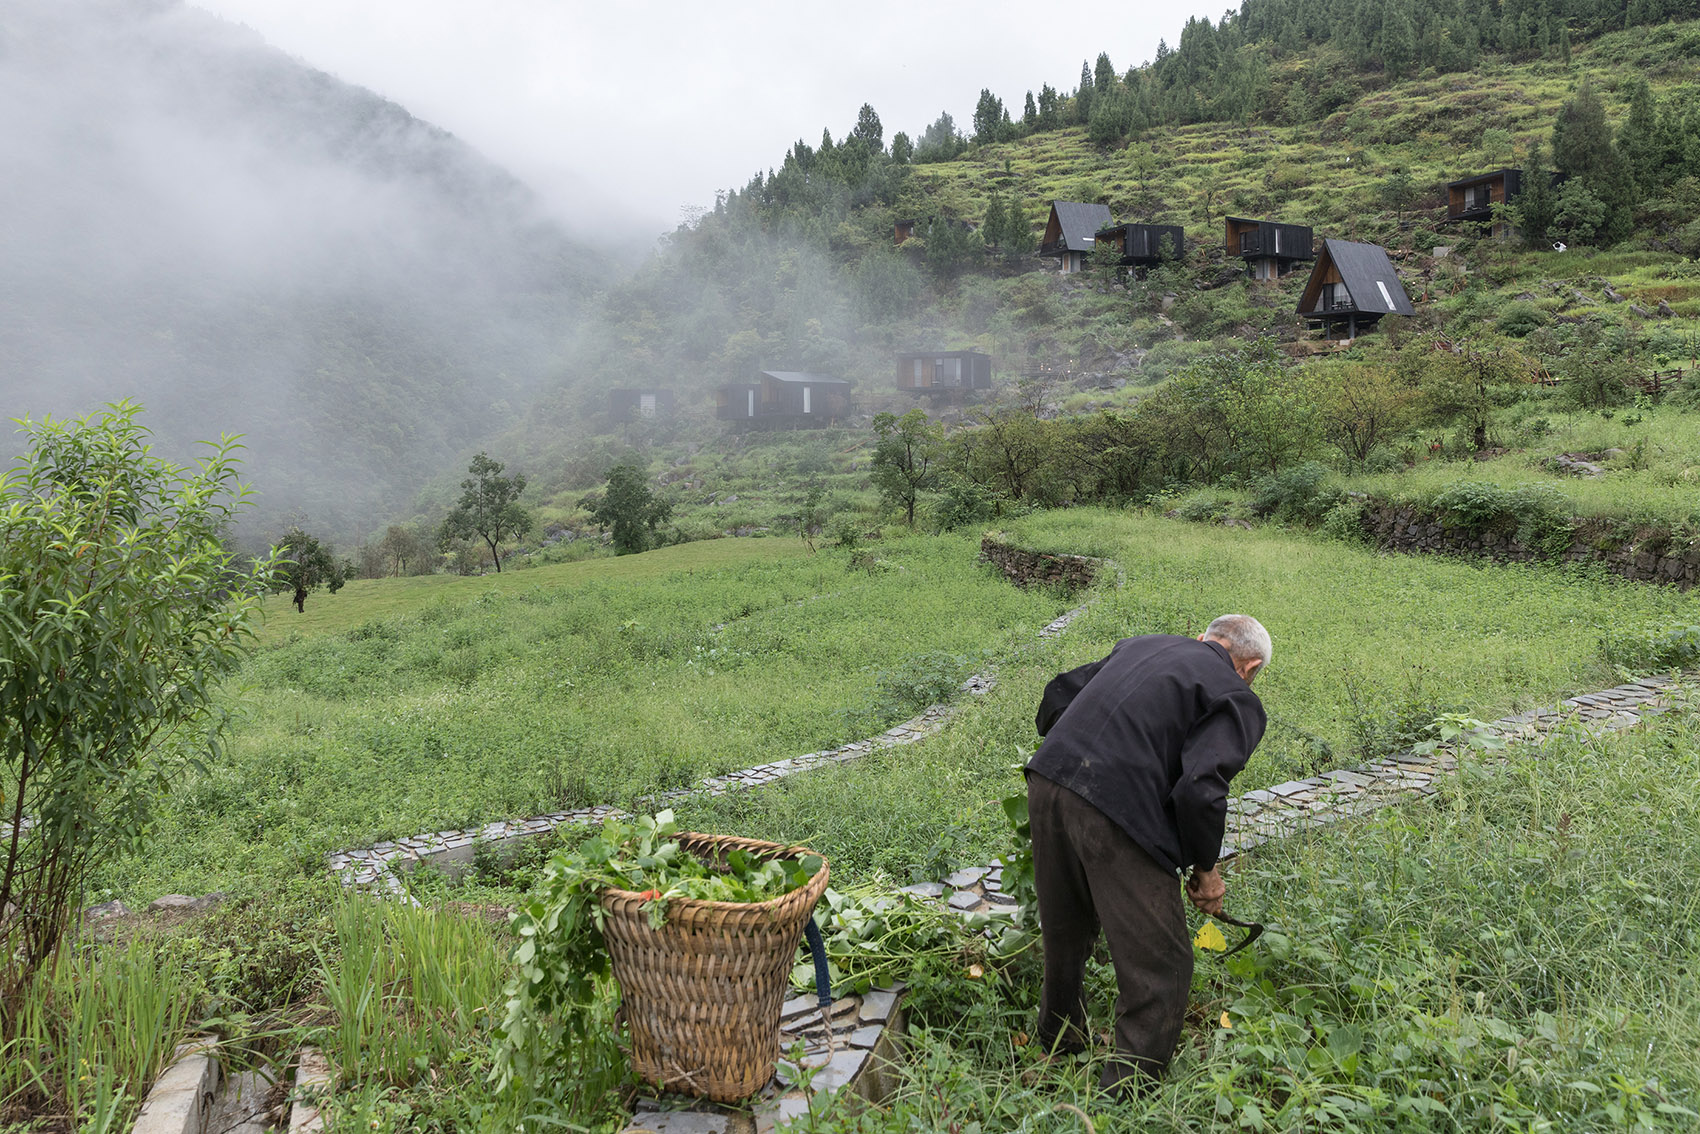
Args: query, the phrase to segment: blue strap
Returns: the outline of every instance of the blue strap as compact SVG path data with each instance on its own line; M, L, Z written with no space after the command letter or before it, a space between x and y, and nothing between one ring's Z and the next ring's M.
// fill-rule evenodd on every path
M811 916L804 928L804 935L813 960L817 995L820 1007L827 1008L832 1002L830 975L824 941L816 920Z

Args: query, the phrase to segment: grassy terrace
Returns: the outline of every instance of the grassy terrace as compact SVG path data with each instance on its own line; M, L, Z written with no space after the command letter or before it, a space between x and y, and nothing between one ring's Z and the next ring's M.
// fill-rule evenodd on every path
M424 579L354 582L336 596L314 595L300 616L280 600L271 613L265 643L225 699L238 718L223 758L208 773L184 780L166 803L148 855L125 863L107 883L128 897L222 888L237 880L319 870L324 852L385 838L613 801L869 735L950 693L971 669L1022 645L1063 608L1059 596L1021 593L975 564L975 541L960 537L882 540L850 566L846 552L813 553L791 539L725 540L477 579Z

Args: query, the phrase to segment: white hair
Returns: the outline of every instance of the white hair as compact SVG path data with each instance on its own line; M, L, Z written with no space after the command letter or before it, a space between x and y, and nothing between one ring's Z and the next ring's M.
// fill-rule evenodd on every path
M1272 659L1272 641L1266 629L1253 617L1241 614L1226 614L1213 619L1203 636L1221 643L1236 662L1259 661L1261 669L1267 669Z

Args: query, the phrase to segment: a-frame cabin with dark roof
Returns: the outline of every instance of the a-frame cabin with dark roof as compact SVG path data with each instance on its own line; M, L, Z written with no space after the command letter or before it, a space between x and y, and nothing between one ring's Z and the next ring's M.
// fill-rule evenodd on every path
M1040 239L1039 256L1060 257L1062 273L1069 274L1083 270L1087 258L1096 246L1096 233L1113 225L1113 217L1107 205L1073 202L1053 201L1046 227Z
M1385 250L1377 245L1326 238L1296 310L1298 314L1323 329L1328 339L1343 329L1346 338L1355 338L1360 332L1372 329L1385 314L1415 315L1414 309Z
M1225 217L1225 248L1228 255L1242 257L1252 278L1260 280L1276 279L1291 273L1303 261L1310 261L1315 258L1312 229L1307 226L1256 219Z
M1124 223L1099 230L1095 235L1097 253L1115 257L1115 262L1125 266L1152 267L1165 259L1181 260L1185 253L1185 236L1183 226L1142 223Z

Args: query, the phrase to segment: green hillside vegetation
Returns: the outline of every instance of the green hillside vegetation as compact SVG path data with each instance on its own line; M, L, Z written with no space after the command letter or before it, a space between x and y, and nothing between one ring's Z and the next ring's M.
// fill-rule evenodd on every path
M618 459L645 461L674 508L675 539L787 525L816 481L832 515L872 518L871 445L855 441L869 414L919 404L893 387L896 351L975 348L993 355L998 388L987 402L930 410L951 435L928 523L976 522L1037 505L1151 500L1198 484L1247 485L1287 465L1318 459L1397 494L1420 494L1448 474L1519 482L1573 430L1608 448L1634 449L1653 404L1628 412L1653 372L1667 376L1650 463L1660 472L1577 489L1577 508L1649 509L1681 522L1687 407L1700 393L1670 376L1700 362L1700 141L1698 24L1651 8L1617 31L1581 9L1538 6L1490 28L1470 5L1474 47L1460 56L1432 42L1400 69L1365 47L1284 31L1286 6L1251 6L1216 27L1194 20L1173 53L1122 74L1102 58L1070 95L1049 88L1029 119L983 102L971 139L946 122L889 142L871 106L843 138L793 146L781 164L673 234L651 263L609 290L562 385L503 443L530 472L545 531L594 532L576 503ZM1293 314L1305 271L1271 284L1250 281L1222 248L1224 215L1273 217L1387 247L1418 310L1351 345L1321 342ZM1103 267L1063 277L1030 254L1050 199L1105 202L1117 219L1182 224L1188 237L1183 257L1140 278ZM811 369L854 379L859 411L817 439L739 438L713 419L713 388L762 368ZM1553 170L1570 177L1523 225L1521 240L1488 239L1479 228L1444 224L1446 181L1508 165ZM604 407L607 386L672 385L681 408L668 423L610 423ZM1204 363L1244 352L1259 335L1280 344L1280 375ZM1124 98L1151 103L1112 138L1091 128L1092 106ZM1471 398L1446 356L1495 358L1497 386ZM943 224L894 246L895 221L934 216L985 222L976 234ZM1250 442L1222 399L1226 381L1241 418L1294 424ZM998 459L1024 446L1035 476L1000 474ZM1243 104L1217 97L1255 75L1257 98ZM1342 366L1357 366L1361 396L1342 397ZM1577 413L1618 413L1593 431ZM1422 469L1407 489L1395 487L1399 469Z

